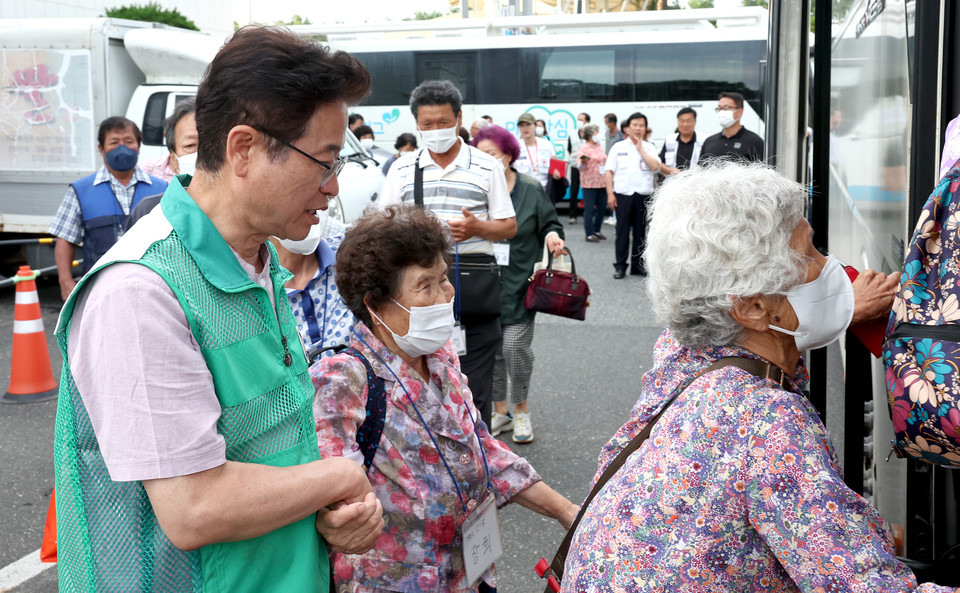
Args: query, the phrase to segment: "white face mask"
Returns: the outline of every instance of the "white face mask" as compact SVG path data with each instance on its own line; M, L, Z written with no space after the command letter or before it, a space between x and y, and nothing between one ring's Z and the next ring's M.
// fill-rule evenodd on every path
M374 144L374 140L369 138L363 138L365 139L360 139L360 144L364 149L369 150L373 148Z
M816 279L810 282L798 285L792 288L785 294L799 321L798 328L794 332L769 324L769 328L794 337L797 346L800 351L819 348L829 345L843 335L852 320L854 305L854 296L851 281L835 256L830 256Z
M545 129L541 126L537 126L535 129L535 135L538 137L543 137L545 133Z
M425 146L434 153L439 154L445 153L451 149L459 139L458 131L459 127L456 125L452 127L432 130L418 130Z
M726 129L734 125L737 121L733 115L734 111L719 111L718 114L718 121L722 128Z
M326 226L328 218L327 212L322 210L318 210L317 215L320 220L318 224L313 225L305 238L301 240L281 239L279 241L284 248L291 252L303 255L310 255L316 252Z
M198 152L192 153L177 157L179 172L178 174L188 174L192 176L195 172Z
M393 302L409 314L409 326L407 334L403 336L398 335L384 323L382 319L370 310L371 315L381 322L390 333L397 344L406 354L412 357L417 357L434 353L450 340L455 324L453 309L454 299L449 302L430 306L405 308L395 300Z

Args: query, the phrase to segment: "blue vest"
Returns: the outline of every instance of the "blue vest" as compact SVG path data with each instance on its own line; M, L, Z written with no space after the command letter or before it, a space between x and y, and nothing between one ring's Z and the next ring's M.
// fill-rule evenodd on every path
M91 269L94 263L113 246L122 234L126 224L127 217L114 193L110 181L94 185L96 172L71 184L77 196L81 211L83 236L83 261L82 270L84 274ZM134 198L130 206L131 211L144 197L162 193L166 190L168 183L150 175L151 184L136 182Z

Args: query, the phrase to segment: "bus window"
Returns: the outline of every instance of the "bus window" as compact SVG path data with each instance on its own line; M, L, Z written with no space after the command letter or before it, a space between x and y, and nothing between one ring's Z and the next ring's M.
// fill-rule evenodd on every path
M611 48L544 48L539 51L538 84L538 100L549 102L590 101L614 101L615 79L615 50Z
M355 54L368 70L371 76L371 93L366 103L372 105L408 105L410 93L418 84L415 74L415 64L412 52L383 52L381 53L361 53Z
M417 68L417 83L427 80L446 80L454 84L460 92L464 103L474 103L476 99L474 95L474 74L476 70L476 52L425 52L416 54Z

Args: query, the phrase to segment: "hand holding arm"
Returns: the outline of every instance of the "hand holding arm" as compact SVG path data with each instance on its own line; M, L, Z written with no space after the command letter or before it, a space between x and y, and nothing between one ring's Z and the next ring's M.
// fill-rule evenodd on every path
M319 511L316 522L317 529L324 537L330 550L341 553L354 554L363 554L373 548L383 528L382 505L374 493L368 492L362 501L340 506L335 505L332 509L323 508Z
M885 275L867 268L852 282L855 302L851 325L865 322L888 316L899 286L900 273Z

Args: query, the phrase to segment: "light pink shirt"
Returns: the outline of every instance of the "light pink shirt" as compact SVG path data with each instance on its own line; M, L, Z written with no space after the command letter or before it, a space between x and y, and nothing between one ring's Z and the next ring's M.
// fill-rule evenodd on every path
M216 431L221 409L209 372L180 305L172 290L155 272L140 264L115 263L97 274L77 300L70 328L68 359L78 391L89 416L112 481L135 481L182 476L217 467L226 463L224 438ZM269 253L265 245L259 250L264 269L258 275L253 266L236 256L253 281L265 287L275 308Z

